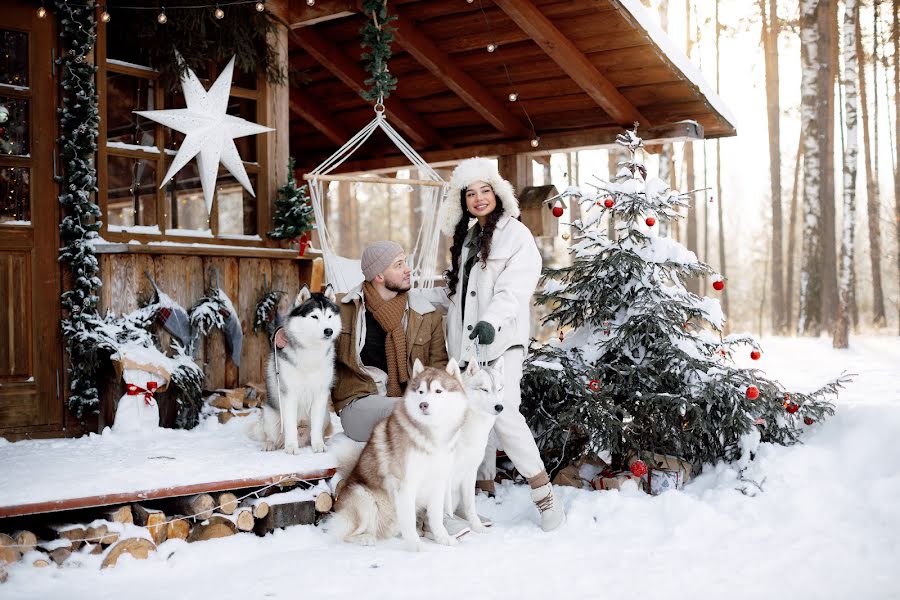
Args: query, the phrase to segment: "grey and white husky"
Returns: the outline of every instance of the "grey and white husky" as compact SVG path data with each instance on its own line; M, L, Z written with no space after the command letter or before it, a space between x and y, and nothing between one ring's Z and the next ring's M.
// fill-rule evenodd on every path
M448 514L455 514L464 518L468 521L471 530L481 534L487 530L475 512L475 486L478 468L484 459L489 436L499 415L503 409L504 360L501 356L492 366L481 367L476 360L470 361L462 376L468 400L466 413L452 467L450 481L447 492L445 509ZM493 446L489 450L495 452Z
M408 547L413 550L423 549L416 527L417 510L424 509L429 529L435 542L454 546L458 541L449 535L443 522L446 492L467 404L459 368L452 358L445 369L425 368L417 359L405 393L388 417L378 422L336 501L332 532L347 541L371 546L378 539L388 539L399 533Z
M267 394L261 417L262 437L265 451L283 447L287 453L296 454L301 446L311 445L314 452L325 452L324 438L331 425L328 411L330 392L334 379L335 342L341 330L341 320L333 289L329 285L323 293L312 293L305 285L300 291L291 310L282 325L288 344L284 347L270 351L266 372Z

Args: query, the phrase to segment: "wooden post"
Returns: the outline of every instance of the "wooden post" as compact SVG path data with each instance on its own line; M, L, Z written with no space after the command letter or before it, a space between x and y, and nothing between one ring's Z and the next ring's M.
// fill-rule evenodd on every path
M526 187L532 184L532 176L531 159L529 155L521 154L515 154L511 155L503 155L498 158L498 169L501 176L512 184L517 194Z

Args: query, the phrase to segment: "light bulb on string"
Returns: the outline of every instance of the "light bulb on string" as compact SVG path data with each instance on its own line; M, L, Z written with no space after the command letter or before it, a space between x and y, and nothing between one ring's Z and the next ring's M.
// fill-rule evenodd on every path
M42 5L37 9L37 16L42 19L46 17L47 13L47 9Z
M255 8L257 12L263 12L265 9L265 4L263 1L259 1L255 3Z
M111 17L108 11L106 6L104 4L103 10L101 13L100 18L103 23L109 23L111 19Z
M306 0L307 5L310 6L314 6L315 4L315 0Z
M168 18L165 12L165 7L162 7L161 11L157 17L157 20L159 24L163 24L167 23Z
M530 141L530 145L535 148L539 146L540 142L540 138L539 137L535 137Z
M223 10L217 4L214 13L214 15L216 19L220 19L224 18L225 14Z
M487 52L491 53L495 51L497 49L497 45L493 43L489 43L486 48Z
M509 94L508 98L510 102L514 102L517 101L518 97L518 94L514 92L513 92Z

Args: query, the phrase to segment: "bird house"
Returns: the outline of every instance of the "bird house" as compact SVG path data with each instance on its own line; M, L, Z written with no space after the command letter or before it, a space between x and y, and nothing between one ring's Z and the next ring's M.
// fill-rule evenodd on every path
M527 226L535 237L555 237L558 232L558 219L552 215L552 203L547 201L559 195L556 187L552 185L530 186L523 189L518 198L521 212L521 222Z

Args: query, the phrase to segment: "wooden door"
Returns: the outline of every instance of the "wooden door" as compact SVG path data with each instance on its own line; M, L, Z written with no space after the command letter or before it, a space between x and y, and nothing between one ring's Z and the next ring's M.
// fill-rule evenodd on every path
M53 180L53 152L57 121L55 110L57 91L52 64L56 39L55 18L49 11L43 19L39 17L34 3L23 0L6 0L0 22L0 433L49 431L62 428L63 412L61 360L62 346L60 331L60 269L57 261L59 212L56 185Z

